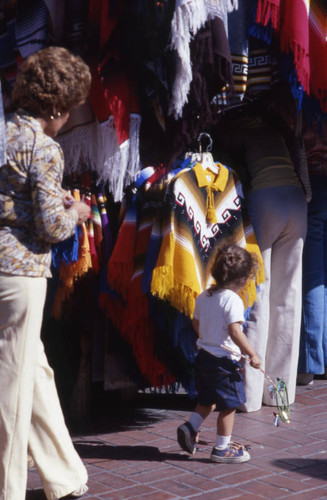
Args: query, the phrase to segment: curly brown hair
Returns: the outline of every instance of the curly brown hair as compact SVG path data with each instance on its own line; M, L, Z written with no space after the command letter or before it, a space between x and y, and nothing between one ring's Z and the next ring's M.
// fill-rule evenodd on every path
M56 113L64 113L84 102L89 92L91 81L91 76L89 68L80 57L73 54L65 48L52 46L41 50L31 55L23 62L20 73L18 74L12 94L12 102L15 109L22 108L36 117L47 118Z
M212 277L215 279L216 283L211 286L208 290L209 296L216 290L223 287L249 279L254 274L257 264L256 257L243 248L233 244L226 244L218 248L211 270Z

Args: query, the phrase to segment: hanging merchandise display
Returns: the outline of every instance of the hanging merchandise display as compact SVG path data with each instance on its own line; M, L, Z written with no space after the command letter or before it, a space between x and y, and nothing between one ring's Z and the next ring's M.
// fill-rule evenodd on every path
M242 196L241 186L236 176L227 167L215 162L209 152L201 150L197 153L186 153L186 160L181 160L169 173L163 169L153 184L150 176L140 184L131 201L119 233L116 245L108 263L108 284L121 298L119 305L107 294L106 311L125 340L131 345L141 371L148 380L165 385L173 380L179 381L194 397L194 382L191 368L196 354L196 336L191 324L195 299L209 284L210 266L217 247L226 240L238 243L257 255L258 265L256 279L242 291L242 297L248 309L256 298L256 288L263 280L263 269L260 253L250 224L242 207ZM175 348L175 355L163 348L164 341ZM126 246L126 235L130 242ZM181 366L185 369L181 375ZM163 365L158 364L158 358Z
M287 65L286 70L288 74L284 75L288 81L295 97L301 99L301 94L304 93L317 99L323 112L327 112L326 96L327 88L327 74L325 64L320 64L327 58L327 45L326 41L327 31L327 12L325 2L321 0L280 0L276 1L264 0L259 0L257 4L254 24L251 31L252 35L264 40L270 40L274 37L278 41L281 53L290 55L291 64Z
M52 45L64 46L87 61L92 73L92 87L87 101L73 110L57 138L65 157L65 187L75 198L84 200L93 210L90 219L76 230L74 237L52 248L53 274L47 303L44 335L58 328L73 330L74 314L78 315L74 348L80 363L74 371L80 375L72 383L74 398L86 388L81 382L87 362L98 365L87 372L107 390L128 385L127 379L140 389L175 391L181 384L191 396L195 395L193 365L196 355L196 335L191 322L196 298L210 283L210 268L217 246L229 240L258 255L257 275L241 293L248 315L256 298L258 287L264 280L261 254L244 203L247 186L223 156L215 131L226 110L265 98L276 82L285 81L297 99L298 106L322 115L327 111L327 68L320 62L327 59L327 10L322 0L122 0L37 0L32 2L0 2L0 55L1 95L6 112L10 110L10 92L22 60L39 49ZM311 194L301 137L301 118L299 114L291 155L309 200ZM0 106L0 159L4 157L3 119ZM212 150L203 145L215 138ZM125 373L120 382L118 373Z
M260 257L260 252L257 246L252 228L242 209L243 197L241 185L235 174L221 164L216 164L217 173L211 167L207 168L205 164L197 163L192 169L181 173L170 183L166 197L167 203L165 217L163 223L163 238L157 262L153 272L151 287L151 293L169 301L176 309L190 317L193 316L196 297L210 285L210 270L217 246L226 240L231 241L246 248ZM250 282L248 287L242 293L246 307L250 307L254 302L256 295L256 282ZM258 267L257 285L263 281L262 265Z

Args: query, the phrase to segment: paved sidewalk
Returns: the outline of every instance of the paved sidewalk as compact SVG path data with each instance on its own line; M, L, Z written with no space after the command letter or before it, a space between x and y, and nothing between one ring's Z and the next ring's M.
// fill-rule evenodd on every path
M112 408L107 410L108 415L99 417L92 422L92 431L74 437L76 448L87 465L89 476L89 493L82 498L103 500L130 499L159 500L180 499L223 500L232 499L252 500L267 499L292 499L296 500L327 499L327 380L315 380L313 385L297 388L296 403L291 406L290 423L275 427L272 407L264 407L258 412L248 414L240 413L236 415L233 439L251 445L251 460L243 464L215 464L208 460L213 445L217 413L213 413L206 421L201 433L199 450L192 458L182 452L176 441L176 427L189 416L190 404L186 399L176 396L176 404L172 405L173 398L169 397L169 409L158 408L158 397L153 398L153 403L151 408L151 398L145 398L147 406ZM40 500L44 498L36 470L32 468L29 472L27 500ZM161 403L165 401L165 396L161 396Z

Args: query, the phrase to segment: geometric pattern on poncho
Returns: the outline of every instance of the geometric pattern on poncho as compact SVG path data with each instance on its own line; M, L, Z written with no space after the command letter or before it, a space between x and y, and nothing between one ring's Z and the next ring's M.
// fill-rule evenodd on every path
M220 164L218 176L214 183L208 181L201 165L197 164L193 169L183 172L172 180L169 187L169 201L166 208L162 232L163 236L158 258L152 274L151 293L163 300L167 300L175 308L189 317L193 316L196 297L212 283L211 269L217 248L220 244L230 242L245 248L258 256L259 265L255 283L253 279L247 284L242 297L246 308L252 305L256 297L256 286L263 281L263 267L260 251L255 239L253 229L242 207L242 190L240 181L235 174ZM212 222L208 220L210 196L212 207L216 220Z

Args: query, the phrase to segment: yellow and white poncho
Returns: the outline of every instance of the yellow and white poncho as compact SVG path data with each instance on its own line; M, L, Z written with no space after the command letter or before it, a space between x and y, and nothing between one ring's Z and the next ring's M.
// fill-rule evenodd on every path
M151 293L163 300L169 301L173 307L192 318L196 297L212 283L211 270L217 247L225 243L233 243L245 248L251 253L256 254L259 265L254 279L248 282L240 294L246 308L251 306L256 298L256 287L265 280L261 254L252 227L244 211L243 204L243 196L241 184L235 173L219 163L219 172L217 176L208 170L204 170L199 162L193 169L183 171L172 180L168 188L167 196L168 206L163 226L163 238L158 258L152 276Z

